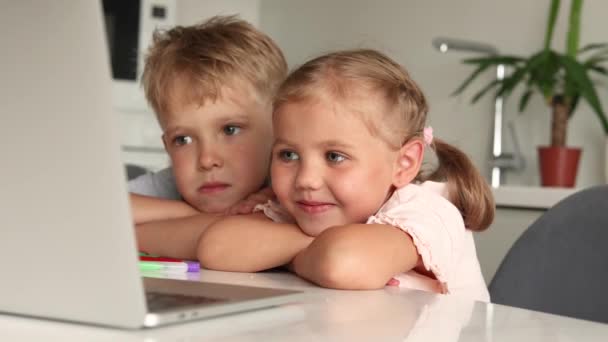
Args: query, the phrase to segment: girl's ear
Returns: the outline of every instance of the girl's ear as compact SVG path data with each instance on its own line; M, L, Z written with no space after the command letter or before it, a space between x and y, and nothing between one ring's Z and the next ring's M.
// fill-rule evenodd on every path
M396 188L400 188L412 182L418 174L422 163L424 148L424 142L420 139L412 139L401 147L394 165L393 184Z

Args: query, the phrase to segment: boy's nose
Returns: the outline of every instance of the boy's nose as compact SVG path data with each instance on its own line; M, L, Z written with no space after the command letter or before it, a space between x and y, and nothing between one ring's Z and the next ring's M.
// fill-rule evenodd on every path
M223 160L222 160L220 151L218 151L217 147L208 145L201 147L198 160L199 169L205 170L209 170L213 168L220 167L223 165Z
M295 187L299 189L315 190L320 188L323 183L323 177L321 168L317 166L303 163L298 170L295 181Z

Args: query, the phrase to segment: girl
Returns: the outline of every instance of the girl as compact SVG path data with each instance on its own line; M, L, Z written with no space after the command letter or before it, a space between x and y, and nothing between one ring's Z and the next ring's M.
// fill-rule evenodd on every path
M489 297L480 269L471 232L487 229L493 219L494 203L489 186L463 152L433 137L431 127L425 128L428 108L422 92L400 65L381 53L371 50L355 50L332 53L310 61L294 71L282 85L274 104L273 120L275 136L271 166L272 187L278 199L260 207L262 213L225 219L214 224L200 237L198 255L203 267L217 270L251 272L286 265L299 276L325 287L341 289L379 289L388 283L441 293L460 294L488 302ZM423 154L434 150L439 166L431 173L421 171Z

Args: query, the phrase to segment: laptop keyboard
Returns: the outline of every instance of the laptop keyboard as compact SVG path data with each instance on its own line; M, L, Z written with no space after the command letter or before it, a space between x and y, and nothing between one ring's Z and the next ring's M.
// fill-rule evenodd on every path
M146 297L148 309L151 312L160 312L178 308L193 306L198 306L206 304L213 304L228 301L227 299L216 298L200 296L193 296L177 294L170 294L154 292L146 292Z

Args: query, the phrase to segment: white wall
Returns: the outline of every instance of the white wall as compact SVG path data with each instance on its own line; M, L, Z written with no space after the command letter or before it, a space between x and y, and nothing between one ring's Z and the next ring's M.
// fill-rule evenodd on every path
M420 84L427 95L431 106L430 122L438 136L462 148L484 172L488 172L491 138L492 100L489 96L472 106L469 101L472 94L486 83L480 81L467 93L458 97L450 97L450 93L467 77L471 69L459 63L460 59L473 55L455 52L442 55L432 48L431 41L434 37L443 36L475 40L492 44L504 53L529 55L542 47L549 1L512 0L508 1L468 0L381 0L377 1L353 0L307 0L261 0L260 25L263 30L275 38L284 51L292 67L319 53L343 48L370 47L383 50L405 66ZM521 174L507 174L509 184L539 185L536 146L549 143L549 110L537 95L522 115L516 114L518 98L511 98L506 105L506 119L514 121L528 166ZM596 117L586 105L581 105L573 118L569 130L568 144L584 148L577 185L581 187L605 182L603 178L604 156L604 136ZM608 1L586 1L583 10L582 42L604 42L607 26L600 13L608 13ZM569 1L562 1L562 14L559 19L554 46L561 50L564 44L566 17ZM608 110L607 91L603 86L600 94ZM506 139L504 149L508 151L513 150L510 141ZM493 78L489 72L482 81L489 81Z
M197 23L216 15L232 15L237 14L243 19L257 26L259 22L260 12L260 5L259 0L177 0L177 7L178 25L189 25Z

